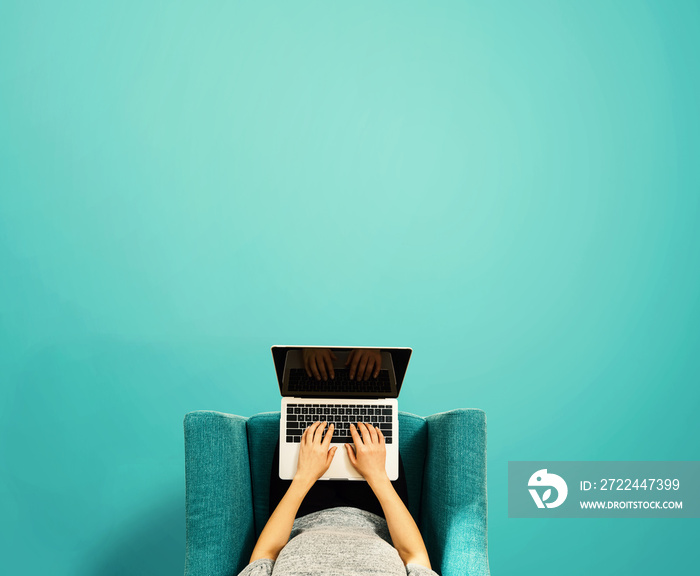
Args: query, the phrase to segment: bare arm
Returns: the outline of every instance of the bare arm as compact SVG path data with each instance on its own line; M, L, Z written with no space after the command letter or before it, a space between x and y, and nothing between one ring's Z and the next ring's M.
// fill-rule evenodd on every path
M276 559L279 553L288 541L298 509L307 493L313 484L300 480L295 477L291 485L266 524L257 542L250 559L250 563L262 558Z
M431 569L427 551L421 534L413 518L403 502L396 492L387 475L385 466L386 456L385 439L380 429L360 422L357 427L361 430L362 437L351 424L351 432L355 446L355 450L347 443L346 447L350 460L357 470L362 474L377 497L384 513L393 543L405 565L411 563L415 563Z
M255 546L250 559L250 563L263 558L276 559L280 551L288 542L297 512L304 498L317 479L325 473L332 461L337 447L329 448L333 431L333 425L330 426L326 437L322 440L322 433L326 423L315 422L304 431L301 440L298 466L297 471L291 485L266 524Z
M414 563L431 568L427 551L421 534L412 516L395 490L385 473L384 478L374 479L368 482L381 504L393 542L404 564Z

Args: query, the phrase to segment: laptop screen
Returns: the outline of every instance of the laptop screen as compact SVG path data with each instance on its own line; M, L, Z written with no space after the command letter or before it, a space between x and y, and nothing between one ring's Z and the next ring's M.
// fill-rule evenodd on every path
M412 348L395 348L336 346L272 346L272 353L281 396L309 397L376 398L398 397L412 351Z

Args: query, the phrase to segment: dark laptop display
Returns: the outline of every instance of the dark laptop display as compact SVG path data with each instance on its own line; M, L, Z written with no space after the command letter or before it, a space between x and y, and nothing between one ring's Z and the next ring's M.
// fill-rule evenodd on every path
M319 349L323 347L282 346L273 346L272 351L281 396L310 397L333 397L396 398L399 394L412 352L411 348L371 348L382 352L382 356L389 360L384 360L376 378L371 376L362 380L350 379L350 366L334 367L335 378L318 379L297 363L287 370L287 377L285 381L285 366L290 354L300 355L304 349ZM366 349L366 347L348 347L323 348L339 355L354 350Z

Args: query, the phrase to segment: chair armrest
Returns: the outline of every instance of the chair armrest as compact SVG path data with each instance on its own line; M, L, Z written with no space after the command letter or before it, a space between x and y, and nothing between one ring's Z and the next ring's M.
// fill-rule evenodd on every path
M487 548L486 446L486 421L484 411L460 409L436 414L426 417L428 425L428 449L425 463L421 523L421 529L434 570L445 576L489 576Z
M186 549L185 576L235 576L247 565L249 558L244 555L254 547L254 526L250 470L246 426L247 418L211 411L194 411L184 417L186 497Z

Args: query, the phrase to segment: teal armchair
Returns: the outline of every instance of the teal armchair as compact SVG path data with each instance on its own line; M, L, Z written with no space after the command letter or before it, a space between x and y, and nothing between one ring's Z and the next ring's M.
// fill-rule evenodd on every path
M280 412L268 412L246 417L211 411L195 411L187 414L184 419L186 490L186 551L185 576L236 576L247 564L254 545L268 518L269 482L273 455L279 432ZM459 409L423 417L403 412L399 414L399 444L405 471L409 498L409 509L422 533L434 570L443 576L489 576L487 546L486 449L486 424L484 411L470 409Z

